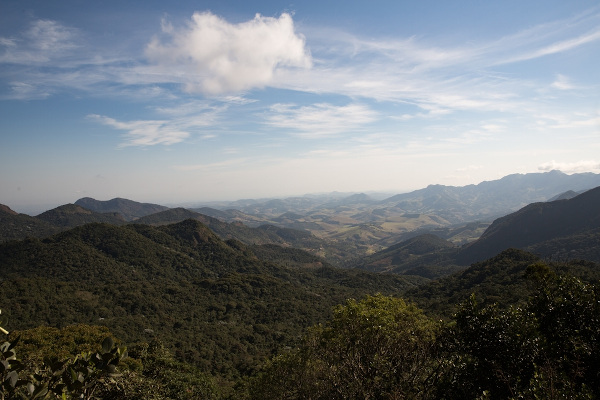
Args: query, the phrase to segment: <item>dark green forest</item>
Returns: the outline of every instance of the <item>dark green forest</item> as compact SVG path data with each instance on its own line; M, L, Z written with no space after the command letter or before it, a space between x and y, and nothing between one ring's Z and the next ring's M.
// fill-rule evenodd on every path
M253 232L209 219L211 227L194 218L156 226L144 224L88 223L47 236L0 243L0 301L2 329L9 331L0 353L0 394L2 398L209 399L463 399L467 398L514 399L598 398L600 377L600 309L598 265L591 261L544 258L522 250L509 249L463 268L448 261L447 251L457 251L430 235L393 246L363 261L364 266L397 259L407 267L400 274L334 267L320 257L288 245L265 242L247 244L224 232ZM260 229L276 238L306 240L299 232L266 226ZM565 246L566 237L543 243Z

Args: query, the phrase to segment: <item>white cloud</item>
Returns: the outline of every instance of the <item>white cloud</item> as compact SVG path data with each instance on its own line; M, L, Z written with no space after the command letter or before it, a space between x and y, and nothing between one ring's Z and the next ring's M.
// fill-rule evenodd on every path
M50 96L50 91L45 88L33 85L29 83L23 82L10 82L11 94L10 98L15 99L23 100L38 99L42 99L46 98Z
M209 12L195 13L186 27L178 29L167 23L163 23L163 38L155 37L147 47L146 54L149 60L174 76L181 75L187 91L205 93L213 95L247 90L268 85L272 80L274 71L281 68L296 67L306 68L311 66L311 57L305 46L305 38L295 32L293 20L289 14L282 14L279 18L265 17L258 14L252 20L237 24L232 24Z
M574 87L571 83L568 77L565 76L561 74L558 74L555 81L551 84L551 87L561 90L566 90L573 89Z
M600 162L595 160L583 160L575 162L557 162L553 160L552 161L544 163L538 166L538 170L543 171L559 170L565 173L571 174L572 173L593 172L600 173Z
M192 133L201 133L201 137L205 139L214 137L214 134L203 132L205 128L216 125L220 118L221 113L226 110L227 106L216 107L202 101L194 101L171 107L156 107L153 111L166 117L162 120L119 121L111 117L96 115L89 115L88 117L113 128L126 132L121 147L134 146L172 145L183 141L190 137Z
M584 14L540 25L492 40L471 40L442 46L423 36L406 38L369 40L331 29L309 31L308 40L314 53L315 67L309 71L284 70L277 73L275 86L289 89L320 93L337 93L355 98L362 97L415 105L426 111L434 109L447 113L458 111L493 111L519 113L529 112L540 104L535 100L540 86L537 75L502 73L496 69L500 66L566 52L582 46L594 44L600 41L600 13L594 11ZM566 89L573 85L564 77L554 83L556 88ZM433 115L417 112L412 114L401 114L401 119L420 118Z
M160 144L171 145L182 141L189 137L189 133L178 129L167 121L132 121L122 122L105 116L95 115L90 115L89 117L97 120L101 123L116 129L126 131L124 136L126 141L122 146L147 146Z
M353 132L362 128L361 126L372 122L376 119L378 114L365 105L359 104L351 104L343 106L322 103L308 106L298 106L291 104L275 104L270 108L271 114L266 117L266 124L279 128L290 129L297 132L302 136L307 137L319 137L347 132Z
M4 47L4 51L0 55L0 63L25 64L31 64L44 63L65 54L66 51L77 48L77 30L64 26L56 21L48 20L37 20L32 22L28 30L20 36L16 38L0 38L0 46Z
M536 122L539 127L543 129L547 128L562 129L576 129L580 130L583 128L600 129L600 115L597 113L581 113L581 112L565 113L557 112L552 114L541 114L536 116L537 120Z
M580 36L571 39L559 41L540 48L532 52L520 54L521 55L508 60L505 62L515 62L533 59L557 53L561 53L600 39L600 28Z

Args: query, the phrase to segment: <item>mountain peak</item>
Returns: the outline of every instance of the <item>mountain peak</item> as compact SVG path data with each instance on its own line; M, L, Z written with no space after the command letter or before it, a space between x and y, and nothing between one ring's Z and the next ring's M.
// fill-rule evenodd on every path
M120 213L126 221L132 221L144 216L167 210L168 207L150 203L142 203L122 198L115 198L105 201L100 201L89 197L85 197L76 201L75 204L96 212L103 213Z
M0 213L4 213L12 215L18 215L18 213L14 211L7 206L3 204L0 204Z

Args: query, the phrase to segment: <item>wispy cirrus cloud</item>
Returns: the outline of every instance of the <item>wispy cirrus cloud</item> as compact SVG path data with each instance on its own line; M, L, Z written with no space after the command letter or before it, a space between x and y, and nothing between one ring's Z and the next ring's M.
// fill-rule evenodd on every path
M26 86L39 87L44 96L70 87L89 92L143 97L151 93L162 96L168 91L175 96L179 94L173 84L187 92L210 95L230 94L232 100L241 93L257 88L272 87L312 93L329 93L416 105L424 110L436 109L446 113L456 110L522 110L524 99L534 87L534 77L513 76L496 72L495 67L565 52L600 40L600 12L592 10L576 16L536 26L492 40L463 42L453 45L447 41L442 44L422 36L388 39L366 39L346 32L302 26L303 32L297 30L292 15L284 13L277 18L257 15L253 19L239 23L232 23L209 12L195 13L190 20L180 26L163 20L160 34L148 39L146 49L140 48L137 52L106 54L107 48L97 49L90 43L84 43L78 30L50 20L34 20L28 29L11 37L0 37L0 63L22 64L31 68L12 71L16 97L25 97L29 93L42 98L32 90L23 90Z
M103 124L118 130L125 131L123 146L148 146L160 144L167 145L171 145L182 141L189 137L189 132L177 129L170 121L164 120L119 121L113 118L99 115L89 115L88 117L98 121Z
M70 51L79 47L78 40L78 31L73 28L65 26L53 20L37 20L32 22L29 28L16 37L8 38L0 38L0 45L2 49L0 53L0 63L18 64L25 65L44 63L57 58L62 57Z
M193 133L202 138L211 138L215 136L206 133L205 129L212 127L219 121L220 115L227 107L214 107L204 102L191 102L174 107L159 107L154 110L167 118L156 120L144 120L122 121L106 116L91 114L88 118L121 131L125 131L120 147L135 146L172 145L188 139Z
M265 119L266 124L274 127L287 129L292 131L303 137L312 138L334 135L346 132L354 132L361 129L365 125L376 120L377 116L377 112L362 104L351 104L340 106L324 103L305 106L299 106L292 104L276 104L270 107L269 113Z
M572 113L562 112L557 112L550 114L544 114L536 115L537 125L540 128L545 129L549 128L554 129L560 129L565 130L581 128L592 128L596 127L600 132L600 113L588 113L576 112Z
M443 47L433 39L421 36L391 39L365 39L346 32L337 32L333 29L317 30L307 37L315 59L314 69L306 71L279 71L275 86L318 93L333 93L415 105L426 111L403 115L405 119L428 116L428 110L436 109L444 114L456 111L481 111L520 112L532 106L536 92L540 87L551 83L540 82L539 74L513 74L498 72L500 67L566 52L600 41L600 14L596 8L575 16L531 27L521 31L494 39L480 40L474 39L454 45L445 40ZM568 81L554 81L556 88L567 88Z

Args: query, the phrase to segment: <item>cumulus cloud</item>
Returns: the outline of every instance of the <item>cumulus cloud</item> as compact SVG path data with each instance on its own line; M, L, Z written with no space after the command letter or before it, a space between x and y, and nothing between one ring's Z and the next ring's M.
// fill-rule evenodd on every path
M377 119L377 113L366 106L361 104L351 104L343 106L338 106L324 103L307 106L298 106L291 104L276 104L271 107L271 114L266 119L266 123L272 126L294 130L299 132L301 136L311 137L315 137L338 134L343 132L354 131L362 125L372 122Z
M538 166L538 170L543 171L559 170L565 173L600 172L600 162L595 160L583 160L575 162L557 162L553 160L552 161L544 163Z
M295 32L292 16L285 13L278 18L266 17L257 14L253 20L237 24L232 24L209 12L195 13L186 27L178 29L167 23L163 23L162 36L154 38L147 47L146 54L149 60L166 71L183 77L186 90L190 92L198 92L214 95L242 91L265 86L271 82L275 71L282 68L309 68L312 63L310 54L305 45L305 40L303 36Z

